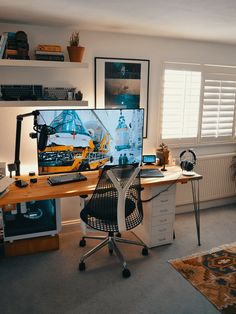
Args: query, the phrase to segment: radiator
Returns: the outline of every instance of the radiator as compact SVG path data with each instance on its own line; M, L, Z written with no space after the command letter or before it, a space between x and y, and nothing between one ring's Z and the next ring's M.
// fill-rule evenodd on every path
M214 200L222 198L231 197L236 195L236 183L234 180L233 182L230 166L232 158L235 154L231 153L227 154L222 154L201 156L197 158L197 163L194 169L194 171L202 175L203 179L199 181L200 193L200 201L207 201ZM176 201L176 205L182 205L192 203L191 183L186 184L177 184Z

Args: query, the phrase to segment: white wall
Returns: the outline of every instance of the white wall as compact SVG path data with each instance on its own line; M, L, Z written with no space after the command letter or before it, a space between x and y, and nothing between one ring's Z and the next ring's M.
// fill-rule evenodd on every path
M109 57L150 59L149 113L148 122L148 138L144 140L144 153L154 153L156 148L159 143L158 132L161 84L162 67L163 61L190 62L219 64L236 65L236 46L180 40L109 33L97 32L81 31L81 39L80 44L86 48L83 62L89 62L89 69L30 69L10 68L4 69L0 68L1 83L22 84L42 84L45 86L74 86L81 90L84 95L84 99L89 101L89 107L94 107L94 57ZM35 49L38 44L58 44L64 47L65 52L71 32L75 30L62 28L21 25L0 24L0 34L4 31L12 31L23 30L27 33L32 57ZM13 162L14 158L15 130L15 118L18 113L30 112L37 108L0 108L0 161ZM37 170L36 165L36 143L28 137L28 133L32 131L32 122L31 118L24 118L21 147L21 153L22 171ZM198 149L198 152L203 154L221 152L225 150L232 151L236 148L232 146L219 148ZM69 219L70 214L64 214L63 219ZM67 52L66 59L68 60Z

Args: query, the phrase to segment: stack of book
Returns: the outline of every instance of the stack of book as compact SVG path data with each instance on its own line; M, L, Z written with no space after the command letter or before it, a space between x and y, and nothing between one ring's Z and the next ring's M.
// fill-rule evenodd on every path
M17 59L18 57L17 45L16 38L16 33L14 32L10 32L6 33L8 34L6 47L4 55L4 58L9 59Z
M29 47L28 45L27 36L23 31L22 31L15 32L4 32L0 37L0 59L4 58L5 59L29 59L28 54ZM22 39L22 35L23 33L23 37Z
M16 33L14 32L6 32L2 33L0 41L0 58L11 59L17 59L18 55L16 39Z
M35 52L35 54L36 60L55 61L64 61L64 54L62 51L61 46L57 45L38 45L37 49Z
M6 32L2 33L2 34L0 38L0 58L1 60L4 56L4 53L6 48L8 36L8 34L9 33Z

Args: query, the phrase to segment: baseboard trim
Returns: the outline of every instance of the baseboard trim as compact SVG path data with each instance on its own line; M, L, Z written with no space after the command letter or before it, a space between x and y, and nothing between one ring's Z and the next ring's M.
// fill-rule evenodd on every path
M67 232L71 232L80 230L80 219L74 219L70 220L62 221L62 225L61 232L63 233Z
M236 202L236 195L235 197L225 198L224 198L213 200L208 201L200 202L200 209L205 209L222 206L226 205L235 204ZM182 205L176 206L176 214L179 214L191 212L193 211L193 204L184 204L186 205Z

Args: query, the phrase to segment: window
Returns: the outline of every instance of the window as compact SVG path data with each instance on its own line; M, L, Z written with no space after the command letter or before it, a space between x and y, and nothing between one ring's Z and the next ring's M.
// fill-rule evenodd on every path
M162 139L166 141L172 139L179 140L196 138L198 132L199 112L200 98L201 76L201 72L197 71L177 70L166 69L164 75L163 97L162 120Z
M234 122L235 101L236 91L236 81L229 78L222 79L212 76L204 80L203 103L202 117L201 128L201 138L204 139L209 138L207 139L221 140L224 138L225 140L233 138Z
M235 134L235 121L236 83L236 69L230 69L230 72L235 72L235 74L229 73L228 68L206 65L184 65L173 63L165 63L163 83L161 140L170 144L192 144L221 141L233 141Z

